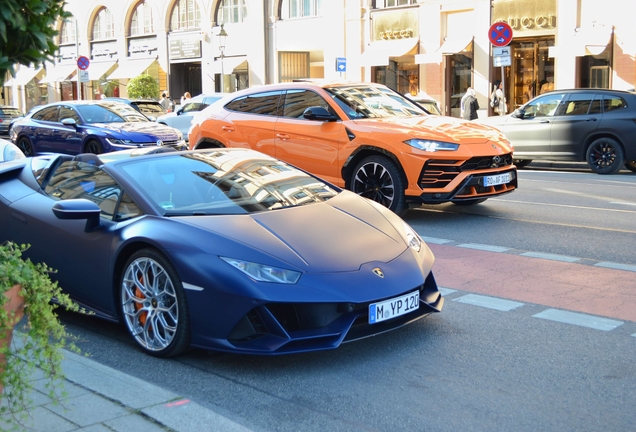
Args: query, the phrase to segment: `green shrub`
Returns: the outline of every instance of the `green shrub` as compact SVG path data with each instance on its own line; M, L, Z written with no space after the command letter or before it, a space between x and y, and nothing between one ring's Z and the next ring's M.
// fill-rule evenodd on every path
M128 98L133 98L154 99L158 97L159 93L159 86L157 81L152 76L144 74L131 79L127 85Z

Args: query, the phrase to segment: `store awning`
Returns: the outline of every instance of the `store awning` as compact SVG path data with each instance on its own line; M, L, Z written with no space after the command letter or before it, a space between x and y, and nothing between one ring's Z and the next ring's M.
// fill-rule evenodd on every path
M42 70L42 67L33 68L31 67L22 67L16 74L14 78L10 79L4 83L4 86L11 86L13 85L24 86L33 79L34 79L37 74Z
M240 72L248 70L248 64L246 56L238 56L236 57L223 57L223 64L220 59L214 61L213 66L213 72L219 74L223 71L223 72L227 74Z
M415 64L424 64L435 63L440 64L442 61L443 55L451 55L460 53L470 51L473 40L473 36L471 35L459 36L461 37L451 38L447 37L439 48L432 53L420 54L415 56Z
M611 27L593 27L591 28L579 28L571 38L558 46L549 48L549 57L556 57L561 53L567 53L579 57L589 55L596 56L602 54L607 48L611 42L613 30Z
M89 81L95 81L99 80L111 70L117 63L117 61L109 61L107 62L91 62L87 70L89 75ZM71 78L71 81L77 81L77 75Z
M58 65L50 69L47 69L47 75L39 83L46 84L51 84L49 83L68 81L70 80L70 76L76 73L77 69L77 64L65 64L63 65Z
M130 79L140 75L153 64L157 60L153 57L154 58L134 59L130 59L125 61L121 61L117 69L108 76L108 80Z
M407 55L412 55L417 53L419 44L419 39L411 38L406 39L388 40L373 42L371 42L362 54L362 66L389 66L389 57L401 57Z

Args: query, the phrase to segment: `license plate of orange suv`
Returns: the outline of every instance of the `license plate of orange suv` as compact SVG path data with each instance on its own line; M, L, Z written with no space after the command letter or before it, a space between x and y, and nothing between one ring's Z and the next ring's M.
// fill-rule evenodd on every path
M500 174L491 176L487 176L483 178L483 186L487 187L488 186L494 186L507 183L511 181L512 177L511 178L511 173L502 173L504 174Z
M419 308L419 291L415 291L410 293L381 302L375 303L369 305L369 324L374 324L409 313Z

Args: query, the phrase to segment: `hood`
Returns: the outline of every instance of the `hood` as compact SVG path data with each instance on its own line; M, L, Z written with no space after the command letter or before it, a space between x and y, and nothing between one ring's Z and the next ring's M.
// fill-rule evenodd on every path
M346 192L326 202L242 216L208 216L179 218L184 222L233 240L285 262L302 271L313 273L357 271L364 264L370 262L388 262L396 258L406 250L407 246L401 235L396 228L381 212L378 208L350 193Z
M374 119L354 120L353 122L362 127L372 129L370 133L377 134L387 133L394 134L399 131L405 135L405 139L414 138L423 138L447 142L455 142L461 144L483 144L489 140L497 142L504 138L499 131L489 126L474 122L447 116L432 116L423 116L392 118Z
M103 130L110 131L117 135L124 134L129 138L138 137L138 134L143 134L154 141L158 140L167 141L175 141L179 139L179 132L174 128L154 122L121 122L117 123L107 123L95 124L93 125Z

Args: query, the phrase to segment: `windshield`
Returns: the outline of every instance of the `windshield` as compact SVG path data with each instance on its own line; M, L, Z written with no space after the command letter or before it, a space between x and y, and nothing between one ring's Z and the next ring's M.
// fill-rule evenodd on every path
M9 116L22 116L23 114L16 108L8 108L4 107L6 108L0 108L0 114L8 115Z
M350 119L369 118L379 118L406 117L428 115L425 111L399 94L387 88L372 86L353 86L351 87L333 87L325 89L334 99L342 109L346 112Z
M89 124L100 123L136 122L148 122L149 120L134 109L134 108L122 103L105 103L97 105L99 104L75 105L76 109L82 117L85 123Z
M326 201L337 194L338 190L303 172L284 163L250 150L209 150L211 151L184 154L176 152L174 155L128 162L122 168L124 172L138 187L140 192L156 206L165 216L232 214L242 214L259 212Z
M141 113L148 115L151 115L156 117L162 115L166 113L162 106L158 103L148 102L133 102L132 104L136 105Z

